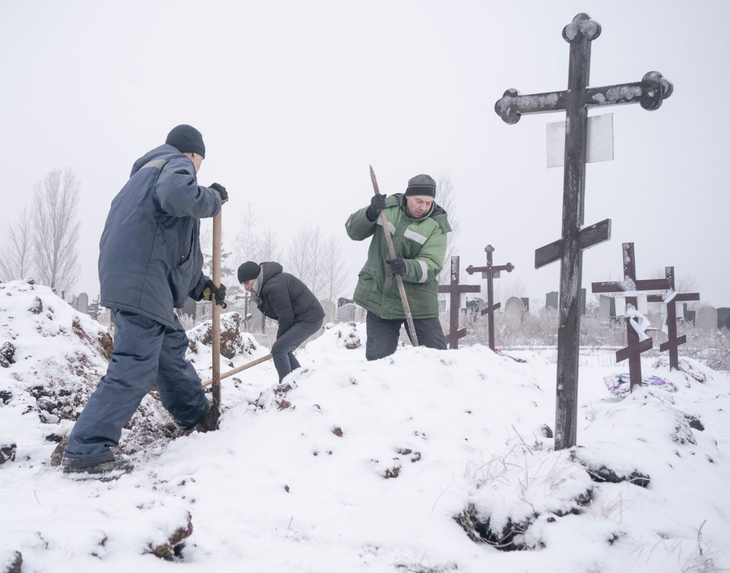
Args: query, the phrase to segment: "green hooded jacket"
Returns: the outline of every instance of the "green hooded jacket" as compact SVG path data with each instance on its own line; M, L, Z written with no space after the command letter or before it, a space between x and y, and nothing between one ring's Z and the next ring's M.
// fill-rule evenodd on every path
M404 259L408 271L402 278L413 319L438 318L438 275L442 268L446 252L447 239L446 234L452 230L448 222L446 212L434 202L430 213L420 219L415 219L408 216L405 209L405 197L402 193L387 196L385 212L392 234L396 257ZM366 218L366 207L352 214L346 222L346 230L351 239L360 241L372 237L366 262L359 274L359 279L354 295L354 302L383 319L404 319L405 315L395 276L390 273L390 266L384 261L390 258L380 216L373 223Z

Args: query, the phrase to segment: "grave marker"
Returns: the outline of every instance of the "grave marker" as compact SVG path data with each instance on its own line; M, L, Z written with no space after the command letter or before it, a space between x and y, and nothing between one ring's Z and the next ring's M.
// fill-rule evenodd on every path
M699 293L674 293L675 281L674 267L666 267L665 272L666 278L669 282L670 293L666 296L654 295L648 295L648 302L658 302L666 304L667 312L667 317L666 321L668 338L667 342L660 344L660 351L669 350L669 356L670 370L673 369L679 370L678 355L678 347L686 342L686 335L677 338L677 314L676 303L688 301L698 301L700 297Z
M536 268L560 260L561 268L559 314L555 448L561 449L576 445L580 323L579 296L581 285L582 251L610 238L610 219L584 228L584 208L588 107L640 103L644 109L655 110L672 94L673 86L657 72L648 72L640 82L595 88L589 87L591 44L601 34L601 25L581 12L563 30L562 36L570 45L568 90L522 96L514 89L507 90L495 106L496 113L508 124L517 123L523 114L566 111L562 238L536 251Z
M319 301L323 309L325 314L324 321L325 324L335 322L336 310L335 303L329 300L325 299Z
M449 333L445 338L451 349L458 349L458 340L466 335L466 329L459 330L460 304L461 294L471 292L480 292L481 287L478 285L463 285L459 284L460 272L460 260L459 256L451 256L450 285L443 285L439 286L439 293L446 293L450 295L450 329Z
M624 280L620 282L613 281L592 283L592 293L624 293L626 307L627 347L616 352L616 362L629 359L630 383L630 391L642 383L640 354L653 348L653 340L644 333L648 324L646 318L637 310L639 291L666 290L671 288L669 279L636 280L636 269L634 243L622 243Z
M487 280L487 307L481 311L481 315L488 314L488 326L489 346L491 350L495 351L494 318L494 312L500 307L501 303L494 304L493 289L493 278L499 278L502 269L511 273L515 266L508 262L506 265L493 266L493 259L492 254L495 250L492 245L486 245L485 249L487 259L487 263L486 267L476 267L470 266L466 269L467 273L471 275L476 272L482 272L482 277Z

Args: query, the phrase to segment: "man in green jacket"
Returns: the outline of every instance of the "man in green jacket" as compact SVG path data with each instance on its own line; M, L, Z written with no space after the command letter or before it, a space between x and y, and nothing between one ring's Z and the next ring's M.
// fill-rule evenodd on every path
M436 181L428 175L423 174L410 178L405 194L399 193L387 197L381 194L374 195L369 206L361 209L350 216L346 224L347 233L351 239L360 241L372 237L366 262L360 273L353 301L367 310L367 336L366 359L374 360L393 354L396 350L401 325L406 322L406 332L410 335L395 275L402 277L419 343L429 348L446 349L446 344L438 316L438 274L442 268L446 251L446 233L451 231L445 211L435 203ZM380 214L384 210L392 234L396 258L390 258Z

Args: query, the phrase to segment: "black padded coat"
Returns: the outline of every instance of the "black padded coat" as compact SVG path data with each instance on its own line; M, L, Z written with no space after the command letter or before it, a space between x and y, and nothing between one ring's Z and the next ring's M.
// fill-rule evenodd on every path
M297 322L312 322L323 319L325 315L323 308L314 295L300 279L288 273L283 272L283 266L276 262L261 262L262 275L259 296L260 302L257 307L265 316L277 320L279 324L277 339Z

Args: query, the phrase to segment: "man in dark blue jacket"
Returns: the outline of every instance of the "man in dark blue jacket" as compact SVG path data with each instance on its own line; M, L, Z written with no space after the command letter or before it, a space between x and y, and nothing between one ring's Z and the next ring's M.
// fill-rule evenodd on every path
M277 320L279 324L276 340L271 349L272 358L278 373L280 382L292 371L301 366L292 352L308 338L317 332L322 325L325 314L321 305L314 295L299 278L283 271L282 265L276 262L262 262L260 265L252 261L247 261L238 268L238 280L252 296L259 309L265 316Z
M197 173L205 156L205 147L201 133L189 125L179 125L169 133L165 144L150 151L134 163L129 180L113 200L100 243L99 272L101 292L100 304L111 309L115 316L116 328L112 358L107 371L79 417L70 435L63 459L64 471L98 473L115 468L114 455L110 448L118 446L122 428L130 419L146 394L156 385L164 405L180 428L206 431L217 427L217 411L209 406L200 379L191 363L184 359L189 341L174 311L183 307L187 297L224 302L225 286L218 287L202 273L203 257L200 248L200 219L215 216L228 198L225 188L215 182L210 188L198 185Z

